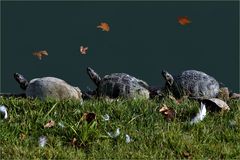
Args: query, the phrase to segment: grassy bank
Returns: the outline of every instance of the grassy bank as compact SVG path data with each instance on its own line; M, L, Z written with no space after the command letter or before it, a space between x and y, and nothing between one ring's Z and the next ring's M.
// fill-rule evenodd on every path
M86 101L81 104L74 101L66 101L58 102L52 101L42 102L38 100L17 99L11 98L10 99L0 98L0 105L6 106L8 110L8 119L0 118L0 139L1 159L17 159L54 158L58 159L62 158L67 159L101 159L99 158L130 159L138 158L145 159L169 159L173 158L212 159L240 159L240 101L233 100L228 102L231 109L228 113L208 113L206 118L201 122L195 125L190 125L191 116L198 111L199 103L194 101L186 100L180 104L175 104L171 99L165 99L160 102L153 100L121 100L109 102L103 99L97 100ZM173 122L166 121L158 109L164 104L176 109L177 115ZM96 113L96 118L91 121L85 118L83 114L89 112ZM39 137L45 136L47 140L45 147L39 146ZM111 138L107 132L115 132L119 127L120 135L115 138ZM50 120L55 121L55 125L50 128L42 127ZM130 142L126 143L126 134L130 136ZM108 121L103 118L107 113L110 117Z

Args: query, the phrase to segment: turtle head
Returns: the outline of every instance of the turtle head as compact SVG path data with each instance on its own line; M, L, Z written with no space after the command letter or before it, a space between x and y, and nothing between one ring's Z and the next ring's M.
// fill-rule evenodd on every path
M87 67L87 72L91 80L93 80L94 83L98 86L99 86L101 80L100 76L92 69L93 68Z
M174 79L172 75L167 72L168 71L163 70L162 73L163 78L165 79L167 84L170 86L172 86L174 81Z
M28 85L28 82L26 78L24 78L21 74L17 73L14 73L14 77L16 81L20 84L20 86L23 90L27 90L26 89Z

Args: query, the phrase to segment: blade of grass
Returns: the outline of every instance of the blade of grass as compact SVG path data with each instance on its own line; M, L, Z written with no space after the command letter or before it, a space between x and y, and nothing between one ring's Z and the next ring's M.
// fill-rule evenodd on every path
M57 105L57 101L53 106L44 117L44 119L49 115L56 106Z

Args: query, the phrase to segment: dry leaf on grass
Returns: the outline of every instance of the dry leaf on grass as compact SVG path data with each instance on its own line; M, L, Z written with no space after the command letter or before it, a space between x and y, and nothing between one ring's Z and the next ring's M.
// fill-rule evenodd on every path
M50 128L54 126L55 126L55 121L51 120L49 120L48 123L47 122L44 126L44 128Z
M86 112L86 114L85 112L81 118L81 120L85 120L89 123L95 120L96 118L96 114L92 112Z
M176 115L176 111L172 108L166 106L166 104L162 104L164 105L160 108L159 112L163 114L164 118L169 121L172 121L175 117Z

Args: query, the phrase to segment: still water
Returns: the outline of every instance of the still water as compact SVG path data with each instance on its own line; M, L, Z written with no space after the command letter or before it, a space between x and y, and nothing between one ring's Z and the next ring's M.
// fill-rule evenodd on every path
M54 76L63 79L72 85L80 87L84 91L87 87L94 88L95 86L86 73L86 69L89 65L102 76L109 73L118 72L124 72L144 80L152 85L163 85L164 82L160 72L164 69L173 74L189 69L194 69L203 71L214 77L235 92L239 92L239 2L126 2L45 2L1 2L1 92L22 92L19 86L13 77L13 73L17 72L22 74L29 80L37 77ZM40 50L47 50L49 55L40 60L31 53ZM109 24L110 28L110 32L105 32L96 27L103 21ZM187 16L191 22L184 26L179 23L177 18L181 16ZM81 45L89 47L86 55L80 54L79 49Z

